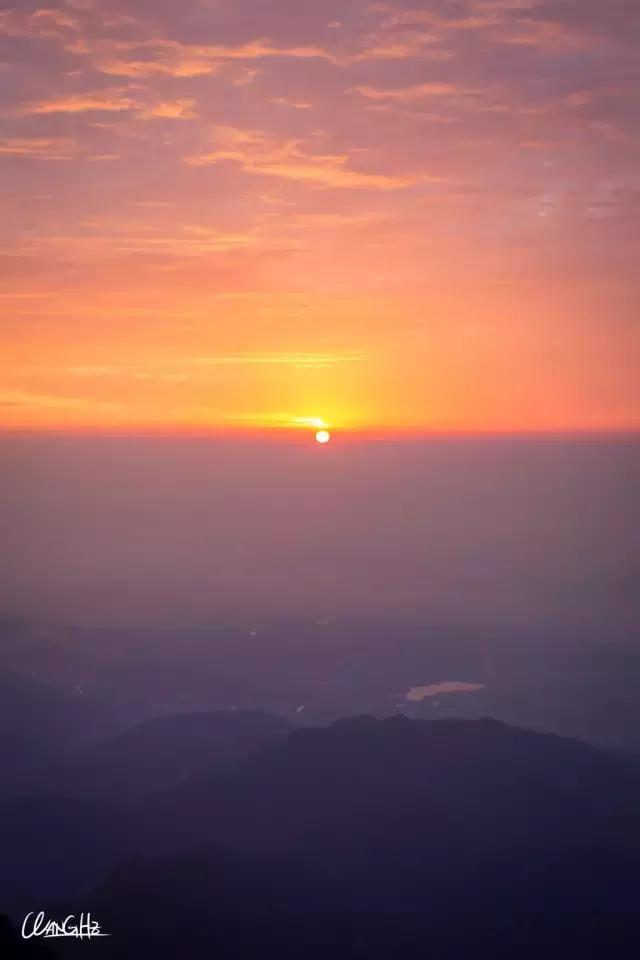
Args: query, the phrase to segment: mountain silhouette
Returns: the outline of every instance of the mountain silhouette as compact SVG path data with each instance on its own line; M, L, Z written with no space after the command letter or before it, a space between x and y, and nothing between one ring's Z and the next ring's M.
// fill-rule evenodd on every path
M145 820L145 835L153 848L160 838L173 849L204 842L219 843L242 852L278 854L285 850L321 860L338 848L343 860L349 851L357 859L376 834L395 846L414 847L416 835L430 834L431 856L439 849L449 858L451 842L480 850L486 841L491 851L555 840L593 843L600 836L608 843L638 838L637 804L640 799L640 768L638 762L554 735L532 733L492 720L409 720L401 716L382 720L363 717L337 722L326 728L302 728L249 756L204 771L174 789L157 796Z
M49 777L48 788L59 794L93 795L118 799L156 792L184 779L199 769L226 758L254 751L275 737L282 736L291 730L291 725L280 716L256 711L218 711L176 714L148 720L96 744L75 756Z
M197 771L235 756L240 757L291 731L287 720L272 714L240 710L179 714L146 721L112 737L70 754L62 764L47 766L38 779L38 791L0 801L0 844L4 852L0 860L0 895L7 906L29 906L35 899L46 897L52 889L63 895L79 893L90 883L98 880L104 870L115 865L141 832L148 813L145 796L167 789Z
M434 863L425 854L426 838L416 838L416 857L399 863L388 856L389 848L365 869L354 873L337 856L324 869L298 860L234 854L215 848L131 862L114 873L91 897L92 910L111 937L94 945L99 958L152 956L158 960L212 956L228 960L294 957L385 960L399 955L418 959L432 954L447 960L462 960L470 955L489 957L560 958L602 955L622 960L635 955L639 923L635 906L640 855L596 848L529 851L525 860L518 851L481 864L472 857Z
M103 704L83 695L80 691L42 682L38 678L0 670L0 756L2 764L2 776L0 780L0 796L16 795L39 786L43 776L53 766L60 763L73 751L113 732L115 724L108 710Z
M90 945L100 957L192 958L208 955L225 958L284 957L387 958L391 956L461 958L469 956L568 957L597 949L622 958L640 930L636 906L640 858L640 768L638 761L553 735L532 733L492 720L378 720L367 716L284 734L253 751L232 753L165 790L101 806L96 797L58 797L43 834L43 809L23 811L20 831L5 820L2 840L6 863L24 865L24 841L30 837L31 869L40 875L40 892L56 902L67 887L75 893L55 911L90 909L111 936Z

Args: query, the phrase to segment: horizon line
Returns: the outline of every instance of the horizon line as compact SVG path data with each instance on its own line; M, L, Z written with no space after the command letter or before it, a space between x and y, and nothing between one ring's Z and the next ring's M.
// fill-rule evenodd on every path
M232 427L220 425L212 426L109 426L77 426L51 427L36 425L0 425L0 438L23 436L47 438L110 439L159 439L246 440L278 442L307 442L313 439L316 429L303 427ZM640 427L612 428L579 427L483 428L420 428L403 426L344 428L329 426L333 442L341 437L351 442L365 441L394 442L410 441L517 439L599 440L640 441Z

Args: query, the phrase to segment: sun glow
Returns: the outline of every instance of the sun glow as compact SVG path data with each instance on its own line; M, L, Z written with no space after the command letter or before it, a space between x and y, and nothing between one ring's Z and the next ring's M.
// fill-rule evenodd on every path
M324 429L316 431L315 437L316 441L321 444L325 444L329 442L331 436L328 430Z
M295 417L292 422L297 425L314 427L319 430L327 427L326 421L320 417Z

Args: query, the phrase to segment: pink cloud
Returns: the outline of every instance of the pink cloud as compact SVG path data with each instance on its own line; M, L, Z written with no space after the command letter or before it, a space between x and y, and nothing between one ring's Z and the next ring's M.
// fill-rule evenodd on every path
M391 174L373 173L354 169L350 164L348 156L343 154L318 154L307 151L299 140L272 140L261 132L230 127L219 127L214 134L215 146L213 150L184 157L187 163L194 166L207 166L223 161L232 161L238 163L244 172L332 188L367 188L379 190L398 190L433 178L421 173Z

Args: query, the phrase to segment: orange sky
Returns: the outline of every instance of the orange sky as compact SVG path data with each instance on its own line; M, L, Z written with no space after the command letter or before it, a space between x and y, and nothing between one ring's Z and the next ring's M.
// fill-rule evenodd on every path
M0 197L0 299L4 347L0 361L0 416L5 427L214 429L285 428L316 416L344 430L628 430L640 427L637 366L640 63L624 0L604 6L594 0L437 0L397 3L225 0L79 0L42 4L18 1L0 16Z

